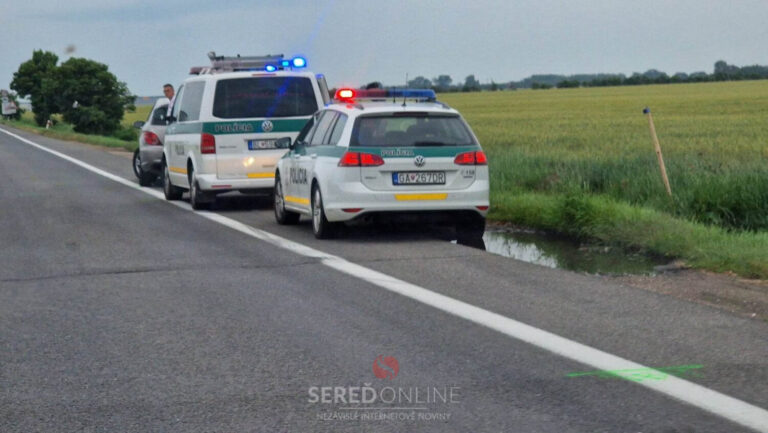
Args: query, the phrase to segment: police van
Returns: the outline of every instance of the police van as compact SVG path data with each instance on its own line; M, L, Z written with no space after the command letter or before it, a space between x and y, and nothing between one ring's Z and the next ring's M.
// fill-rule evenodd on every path
M188 191L190 203L195 210L209 206L218 194L234 191L249 193L264 191L270 192L274 185L274 175L277 162L286 152L286 148L316 111L330 100L326 82L323 76L306 71L307 61L302 57L286 58L282 55L239 57L223 57L211 52L211 67L195 67L190 70L191 75L179 88L174 100L165 137L162 165L165 197L169 200L179 200L184 191Z
M314 235L319 238L331 237L340 227L341 223L364 219L372 220L395 217L416 217L454 224L459 239L472 240L482 236L489 204L489 184L488 161L476 137L459 112L436 100L434 92L430 90L338 89L334 102L316 113L291 145L289 151L279 162L275 173L274 206L275 217L279 224L295 224L302 214L311 217Z

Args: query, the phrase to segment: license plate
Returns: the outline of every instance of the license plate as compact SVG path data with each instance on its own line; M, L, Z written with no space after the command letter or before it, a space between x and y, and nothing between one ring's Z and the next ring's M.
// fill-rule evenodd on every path
M396 185L441 185L446 183L445 176L445 172L439 172L434 171L430 172L393 172L392 176L393 184Z
M272 149L276 149L276 145L277 139L272 139L268 140L247 140L249 150L257 150Z

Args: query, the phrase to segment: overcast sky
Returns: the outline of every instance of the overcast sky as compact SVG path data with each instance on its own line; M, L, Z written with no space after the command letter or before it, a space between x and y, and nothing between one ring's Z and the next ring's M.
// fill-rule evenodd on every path
M29 59L36 48L55 52L63 62L68 44L77 48L72 55L102 62L137 95L160 95L163 82L181 83L191 66L208 64L206 53L212 50L225 55L301 54L307 57L310 70L327 75L330 86L364 84L373 80L398 85L408 77L449 74L456 83L473 73L481 82L506 82L541 73L630 73L655 68L669 73L703 71L712 73L714 62L721 59L735 65L768 64L768 0L439 0L221 1L207 0L4 0L0 10L0 88L7 88L19 64Z

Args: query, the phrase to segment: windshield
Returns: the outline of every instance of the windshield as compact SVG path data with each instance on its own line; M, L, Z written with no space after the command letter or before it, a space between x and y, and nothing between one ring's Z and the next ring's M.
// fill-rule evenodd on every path
M460 117L455 115L428 115L424 113L393 113L385 115L362 116L357 119L352 134L351 146L371 146L375 147L394 146L460 146L475 145L476 143L472 135Z
M217 81L213 112L214 116L227 119L238 118L253 118L278 117L309 116L319 109L310 79L303 77L247 77L249 78L226 79Z

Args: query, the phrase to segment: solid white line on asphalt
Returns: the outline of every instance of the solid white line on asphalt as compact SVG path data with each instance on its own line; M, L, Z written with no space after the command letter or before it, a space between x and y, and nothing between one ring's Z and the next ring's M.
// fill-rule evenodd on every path
M205 218L250 236L303 256L320 259L321 263L330 268L480 325L564 357L600 370L648 369L648 367L599 350L469 304L348 261L340 257L329 254L212 212L195 212ZM702 386L673 376L668 376L666 380L633 382L758 431L768 433L768 411L753 405ZM164 199L164 195L158 191L141 187L136 183L115 175L59 152L33 142L23 137L0 128L2 132L34 147L59 157L99 175L159 199ZM182 209L194 212L186 202L170 202Z

